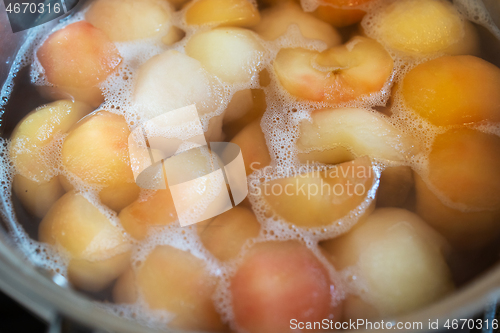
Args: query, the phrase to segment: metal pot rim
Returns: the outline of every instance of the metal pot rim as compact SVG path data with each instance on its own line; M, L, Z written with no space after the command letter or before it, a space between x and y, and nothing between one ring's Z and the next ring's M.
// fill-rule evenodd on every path
M149 328L138 323L115 315L97 306L94 301L74 291L61 287L49 278L36 269L34 265L26 260L21 254L7 232L0 230L0 289L13 298L42 319L50 323L57 321L60 316L66 317L87 326L106 331L129 333L141 332L146 333L165 332ZM422 330L415 329L405 330L405 332L428 330L428 322L438 320L442 329L446 319L469 318L483 310L490 304L500 298L500 264L497 264L484 274L444 299L416 312L388 320L394 322L420 322L424 325ZM9 30L5 10L0 12L0 28L12 35L12 39L2 37L0 41L0 62L7 65L0 69L0 81L3 86L9 72L12 58L16 54L27 34L23 33L11 34ZM4 3L0 1L0 9L4 7Z

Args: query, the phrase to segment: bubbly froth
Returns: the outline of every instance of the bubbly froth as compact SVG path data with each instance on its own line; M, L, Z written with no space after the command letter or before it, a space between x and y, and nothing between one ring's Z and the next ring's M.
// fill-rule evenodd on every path
M252 245L260 242L282 240L298 240L305 244L326 267L336 288L331 294L332 304L337 304L348 294L365 295L366 285L354 266L338 272L322 254L318 246L319 241L336 237L348 231L373 204L381 173L387 166L410 166L425 179L428 155L435 136L448 130L450 126L438 127L428 122L406 106L401 96L401 80L406 73L417 65L443 54L437 54L424 58L413 58L388 49L394 60L393 73L380 91L346 103L334 104L299 100L291 95L281 86L273 68L273 60L282 48L303 48L320 52L327 48L323 41L304 39L297 26L291 25L285 35L274 41L265 41L256 36L265 49L264 57L256 63L257 73L266 70L270 75L271 83L265 86L261 85L258 74L254 75L247 83L227 84L206 70L202 73L210 84L208 98L197 105L202 115L201 120L205 133L219 140L224 138L219 133L225 111L235 92L246 89L261 89L265 92L267 108L260 122L272 160L270 168L256 171L248 177L250 189L258 187L262 182L284 177L278 170L313 168L326 169L330 167L320 163L306 165L299 162L297 140L300 133L299 124L310 119L311 111L323 108L358 107L377 113L382 109L388 114L387 120L400 131L416 139L422 149L419 153L399 162L377 159L373 160L375 179L364 202L349 214L327 226L306 228L292 225L277 214L269 214L270 209L264 198L252 190L248 196L254 212L261 225L260 234L256 238L249 240L237 258L226 262L219 261L204 248L196 231L196 225L182 228L172 225L152 228L143 241L131 240L135 245L132 257L132 268L136 270L157 245L169 245L189 252L206 262L210 274L221 278L213 299L223 319L235 327L228 286L231 277ZM104 110L124 116L131 130L153 117L155 110L139 104L134 92L141 67L152 58L173 50L184 54L186 44L195 33L207 30L204 26L197 28L187 25L183 20L185 9L173 14L172 24L187 33L181 41L169 46L162 43L160 37L137 41L116 43L123 60L118 70L101 85L106 101L95 111ZM30 239L16 218L10 195L12 179L16 172L9 164L7 150L8 140L2 140L0 159L1 164L0 175L2 182L3 217L10 222L11 232L25 254L33 263L66 276L67 260L48 246ZM82 192L115 225L121 228L117 214L101 203L98 194L101 188L86 183L62 167L61 156L62 136L43 152L44 158L59 161L53 171L53 175L63 175L76 190ZM49 31L45 28L38 28L39 34L32 34L18 56L9 79L1 92L4 104L13 89L13 78L21 67L31 64L31 80L34 85L48 85L43 69L34 55L37 46L43 42L43 38ZM169 319L168 314L162 313L144 312L145 303L140 298L136 305L102 305L120 316L139 318L151 327ZM366 35L376 38L378 26L377 15L382 7L376 2L368 7L369 13L361 23ZM489 22L487 17L477 8L470 7L466 13L477 22ZM488 133L500 135L500 125L490 124L469 126ZM59 24L55 29L61 29L66 25L83 19L84 11ZM305 11L313 11L317 5L317 1L301 1ZM142 189L139 200L145 200L153 192ZM445 200L453 207L464 209L459 205ZM465 6L463 1L457 1L460 9ZM209 133L212 125L216 128L213 134ZM393 98L389 105L391 90Z

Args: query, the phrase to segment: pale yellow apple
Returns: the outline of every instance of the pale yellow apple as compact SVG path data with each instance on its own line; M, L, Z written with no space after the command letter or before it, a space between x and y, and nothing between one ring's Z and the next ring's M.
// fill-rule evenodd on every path
M293 24L297 25L302 35L309 39L321 40L326 43L327 47L332 47L341 44L342 39L339 33L329 24L320 20L309 13L303 11L299 4L290 1L278 5L268 9L263 10L261 14L261 19L258 25L252 28L261 36L267 40L274 40L285 34L288 28Z
M259 236L260 225L257 219L250 209L239 207L235 207L230 210L216 217L203 228L198 230L200 239L206 249L210 251L214 256L223 261L232 259L238 255L242 247L248 239Z
M113 292L114 302L134 303L139 291L150 309L166 310L175 316L169 323L169 327L187 330L195 330L207 332L219 332L225 330L219 315L216 311L212 299L212 295L215 289L216 278L209 274L203 261L190 253L167 245L156 247L136 271L128 270L117 282Z
M286 178L275 179L262 184L259 188L259 192L270 207L270 214L274 213L282 217L288 222L301 227L317 227L330 225L339 219L346 216L367 200L368 194L373 185L375 176L370 159L366 156L350 162L345 162L325 171L317 172L317 171Z
M374 34L379 41L390 48L417 56L423 56L439 52L450 54L473 54L478 52L478 37L471 23L462 17L450 2L442 0L404 0L392 2L383 9L377 18Z
M56 137L64 134L79 120L90 112L91 108L85 103L62 100L45 105L31 112L21 120L14 130L11 137L10 158L17 173L13 181L13 190L29 213L41 218L45 215L52 205L64 192L58 178L54 177L57 168L55 157L46 151Z
M407 313L422 307L443 297L454 289L451 274L446 262L448 247L445 239L415 214L403 209L395 208L383 208L375 210L369 217L346 234L321 244L335 268L342 269L353 266L357 269L357 280L363 281L364 292L361 299L350 296L345 300L344 320L371 319L382 316L392 316Z
M218 97L222 92L220 84L205 70L199 61L175 50L169 50L151 58L139 67L133 93L133 102L139 107L144 118L150 119L176 109L195 104L199 115L202 116L216 110L221 102Z
M55 168L55 162L53 157L45 156L44 151L57 135L65 134L77 122L92 110L89 106L80 102L74 102L67 100L62 100L42 106L31 112L21 120L14 130L11 136L10 158L13 163L17 173L34 181L40 182L50 180L53 175L51 169Z
M265 50L254 33L246 29L238 28L217 28L209 31L196 33L191 37L186 45L185 51L187 55L199 61L204 68L224 81L230 83L244 83L250 81L251 78L256 75L265 54Z
M101 187L99 194L101 201L110 208L118 212L137 198L139 194L139 188L135 183L131 167L128 146L128 139L130 131L125 120L122 116L105 111L99 111L81 122L73 129L63 143L62 152L62 162L67 171L76 176L87 184ZM63 183L67 189L73 187L65 179Z
M122 230L112 224L110 220L95 206L81 194L71 191L62 196L52 207L39 225L39 240L54 246L70 257L68 269L69 281L78 288L90 291L98 291L103 289L126 270L130 263L130 255L131 245Z
M85 15L86 20L95 27L101 30L113 41L129 41L153 37L162 31L167 31L171 24L171 9L167 1L163 0L97 0L92 3Z
M12 188L15 194L20 200L24 207L30 214L40 218L44 217L48 211L52 206L65 192L59 181L58 177L53 177L49 182L37 182L18 174L14 176Z
M124 183L132 183L134 180L130 164L128 148L128 138L130 131L124 117L119 115L104 111L99 111L81 122L69 134L63 143L62 152L62 162L67 171L75 175L85 182L91 185L108 186Z
M358 108L342 108L338 109L321 109L311 112L311 120L303 120L300 125L300 132L297 145L300 151L299 158L303 161L316 161L331 164L335 164L351 160L355 157L367 155L371 157L393 161L404 161L418 152L418 143L409 135L404 133L391 124L386 117L376 112Z

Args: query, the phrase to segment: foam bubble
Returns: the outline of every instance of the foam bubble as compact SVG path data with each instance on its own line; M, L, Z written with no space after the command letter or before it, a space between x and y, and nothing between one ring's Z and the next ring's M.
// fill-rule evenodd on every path
M494 18L489 14L489 10L494 13L498 13L498 4L496 1L484 0L453 0L455 7L470 21L481 25L488 29L497 39L500 39L500 30L497 25L500 23L496 17Z
M305 165L299 162L296 142L299 136L299 123L310 119L311 111L321 108L358 107L374 111L380 109L389 114L385 119L404 133L413 137L421 144L421 152L402 162L374 161L375 179L364 202L346 216L324 227L306 228L295 226L276 214L272 214L263 197L250 190L249 199L261 227L260 235L247 241L238 257L222 263L205 249L196 232L196 225L182 228L176 222L169 225L150 227L146 238L140 241L133 239L132 268L137 270L156 246L167 245L189 252L205 262L209 274L218 277L218 285L213 298L217 311L236 330L229 287L231 279L251 247L260 242L297 240L305 244L327 269L336 288L331 293L331 304L337 304L349 294L359 295L365 300L367 286L356 266L339 271L324 257L317 242L339 236L351 229L374 201L381 172L388 166L409 165L425 178L428 154L435 136L448 128L434 126L407 107L400 93L402 78L411 68L438 55L417 59L389 49L394 61L393 73L380 91L345 103L337 104L301 101L289 94L279 83L273 69L273 60L281 49L299 47L322 52L326 47L325 43L304 38L297 26L291 25L283 36L274 41L259 40L266 49L265 56L257 66L255 72L267 71L271 82L264 86L260 84L258 73L246 83L227 84L208 72L203 73L217 89L212 89L210 101L202 101L198 108L205 110L201 118L204 132L214 131L209 138L222 138L221 126L225 109L235 93L247 89L261 89L265 92L267 108L261 120L261 125L272 160L270 167L252 174L247 178L251 189L266 181L287 176L278 171L289 169L311 171L316 167L323 171L329 167L321 164ZM185 38L174 44L165 46L160 36L139 41L115 43L124 60L117 71L100 85L106 100L97 110L106 110L124 116L131 130L144 124L150 117L149 110L134 103L134 91L139 69L151 58L170 50L184 53L185 45L193 34L210 29L206 26L198 27L188 26L183 19L186 8L172 15L172 24L186 32ZM4 205L0 212L9 225L12 237L20 246L25 256L36 265L66 275L68 258L47 245L31 240L16 218L11 199L11 184L15 171L9 163L7 141L0 138L0 196ZM48 85L42 68L35 56L36 49L50 33L85 17L83 11L52 28L36 28L23 46L13 66L8 80L2 89L0 106L4 106L13 90L13 78L21 67L31 64L31 82L36 85ZM61 149L64 136L59 136L41 152L40 158L55 162L51 175L62 175L79 192L93 204L117 227L122 228L117 214L101 203L98 193L103 188L86 183L64 168L61 162ZM149 310L146 303L140 296L136 303L130 305L98 304L106 309L120 316L136 320L148 326L162 328L172 317L171 313ZM358 8L368 11L361 25L367 35L376 38L380 10L384 6L384 1L372 1ZM459 9L472 21L490 23L482 11L466 1L456 0ZM500 125L480 124L474 128L500 136ZM319 5L319 0L302 0L303 10L312 11ZM160 134L177 137L190 134L188 127ZM147 200L155 191L141 190L138 201ZM212 190L214 197L221 188ZM393 88L398 83L398 89Z

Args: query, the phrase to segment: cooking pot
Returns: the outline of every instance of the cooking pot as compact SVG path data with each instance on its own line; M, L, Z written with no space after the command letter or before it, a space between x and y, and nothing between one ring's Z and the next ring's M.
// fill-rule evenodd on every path
M0 225L0 289L49 324L49 333L64 332L84 332L149 333L158 331L118 316L98 306L95 301L71 289L63 277L35 266L19 249L12 239L13 231L7 226L5 214L6 210L3 193L0 193L0 209L3 216ZM500 297L500 262L480 276L448 297L416 312L397 318L391 318L395 322L423 323L420 328L413 325L411 329L405 329L405 332L418 331L430 331L428 323L438 320L441 328L448 319L459 319L472 318L482 312L484 319L492 320L495 315L497 301ZM17 71L12 66L15 58L25 41L36 29L12 33L5 10L4 2L0 0L0 86L4 89L10 83L7 79L11 71ZM484 0L491 13L499 13L493 16L495 21L500 21L500 2L492 0ZM496 66L500 63L500 47L495 50L498 59ZM490 324L488 329L483 328L483 332L492 332ZM45 25L54 25L56 20ZM2 131L3 120L0 124L0 131ZM76 10L83 4L81 0Z

